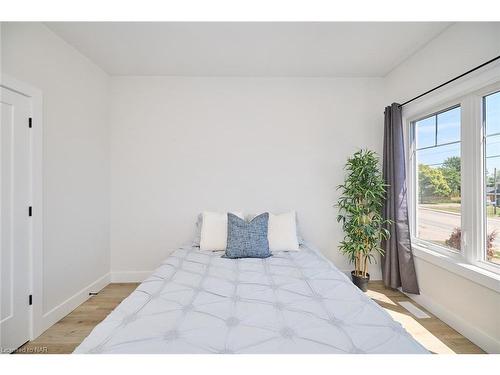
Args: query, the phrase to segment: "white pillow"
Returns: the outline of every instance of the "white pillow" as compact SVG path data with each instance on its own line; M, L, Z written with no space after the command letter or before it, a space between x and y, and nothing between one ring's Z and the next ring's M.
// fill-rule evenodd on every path
M200 240L200 250L221 251L225 251L227 246L227 213L221 213L204 211L202 214L202 222ZM239 212L231 212L235 215L243 219L243 214Z
M269 247L271 251L299 251L299 245L297 235L296 215L295 211L289 211L291 212L276 215L269 213L268 230L268 235Z

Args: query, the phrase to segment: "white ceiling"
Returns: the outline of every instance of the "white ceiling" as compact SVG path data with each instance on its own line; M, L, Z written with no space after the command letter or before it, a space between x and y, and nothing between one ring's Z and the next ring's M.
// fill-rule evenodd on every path
M450 23L414 22L407 23L339 22L317 23L300 22L280 23L204 23L188 22L184 23L166 22L155 23L133 22L73 22L53 23L45 24L52 30L112 75L172 75L195 76L325 76L348 77L382 77L445 29Z

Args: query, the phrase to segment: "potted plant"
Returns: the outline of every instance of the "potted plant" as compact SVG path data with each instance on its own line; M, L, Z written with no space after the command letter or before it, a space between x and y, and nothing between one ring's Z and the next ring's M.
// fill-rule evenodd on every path
M350 263L354 263L354 269L351 273L353 283L366 293L369 278L368 264L375 260L374 251L383 255L384 251L381 247L381 240L389 238L389 232L385 226L391 222L383 218L381 214L386 194L386 187L379 168L379 159L376 153L370 150L360 150L348 159L345 167L346 175L344 184L337 186L342 192L337 204L339 211L337 221L341 223L345 235L339 246L340 251L349 257Z

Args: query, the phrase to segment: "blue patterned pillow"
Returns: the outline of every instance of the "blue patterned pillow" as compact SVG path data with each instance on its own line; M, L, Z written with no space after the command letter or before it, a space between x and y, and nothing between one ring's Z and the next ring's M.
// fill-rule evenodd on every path
M229 258L266 258L271 256L268 240L268 225L269 213L264 213L259 215L249 222L246 221L228 212L227 248L224 257Z

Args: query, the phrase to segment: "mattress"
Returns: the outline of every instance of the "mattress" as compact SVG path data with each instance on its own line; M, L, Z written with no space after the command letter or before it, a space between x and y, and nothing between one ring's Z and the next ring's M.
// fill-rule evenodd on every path
M351 281L318 251L308 246L302 246L300 251L275 253L272 257L264 259L221 259L221 252L205 252L193 247L183 247L172 253L150 277L146 280L91 332L73 353L344 353L427 353L426 349L413 339L401 325L392 319L388 313L354 286Z

